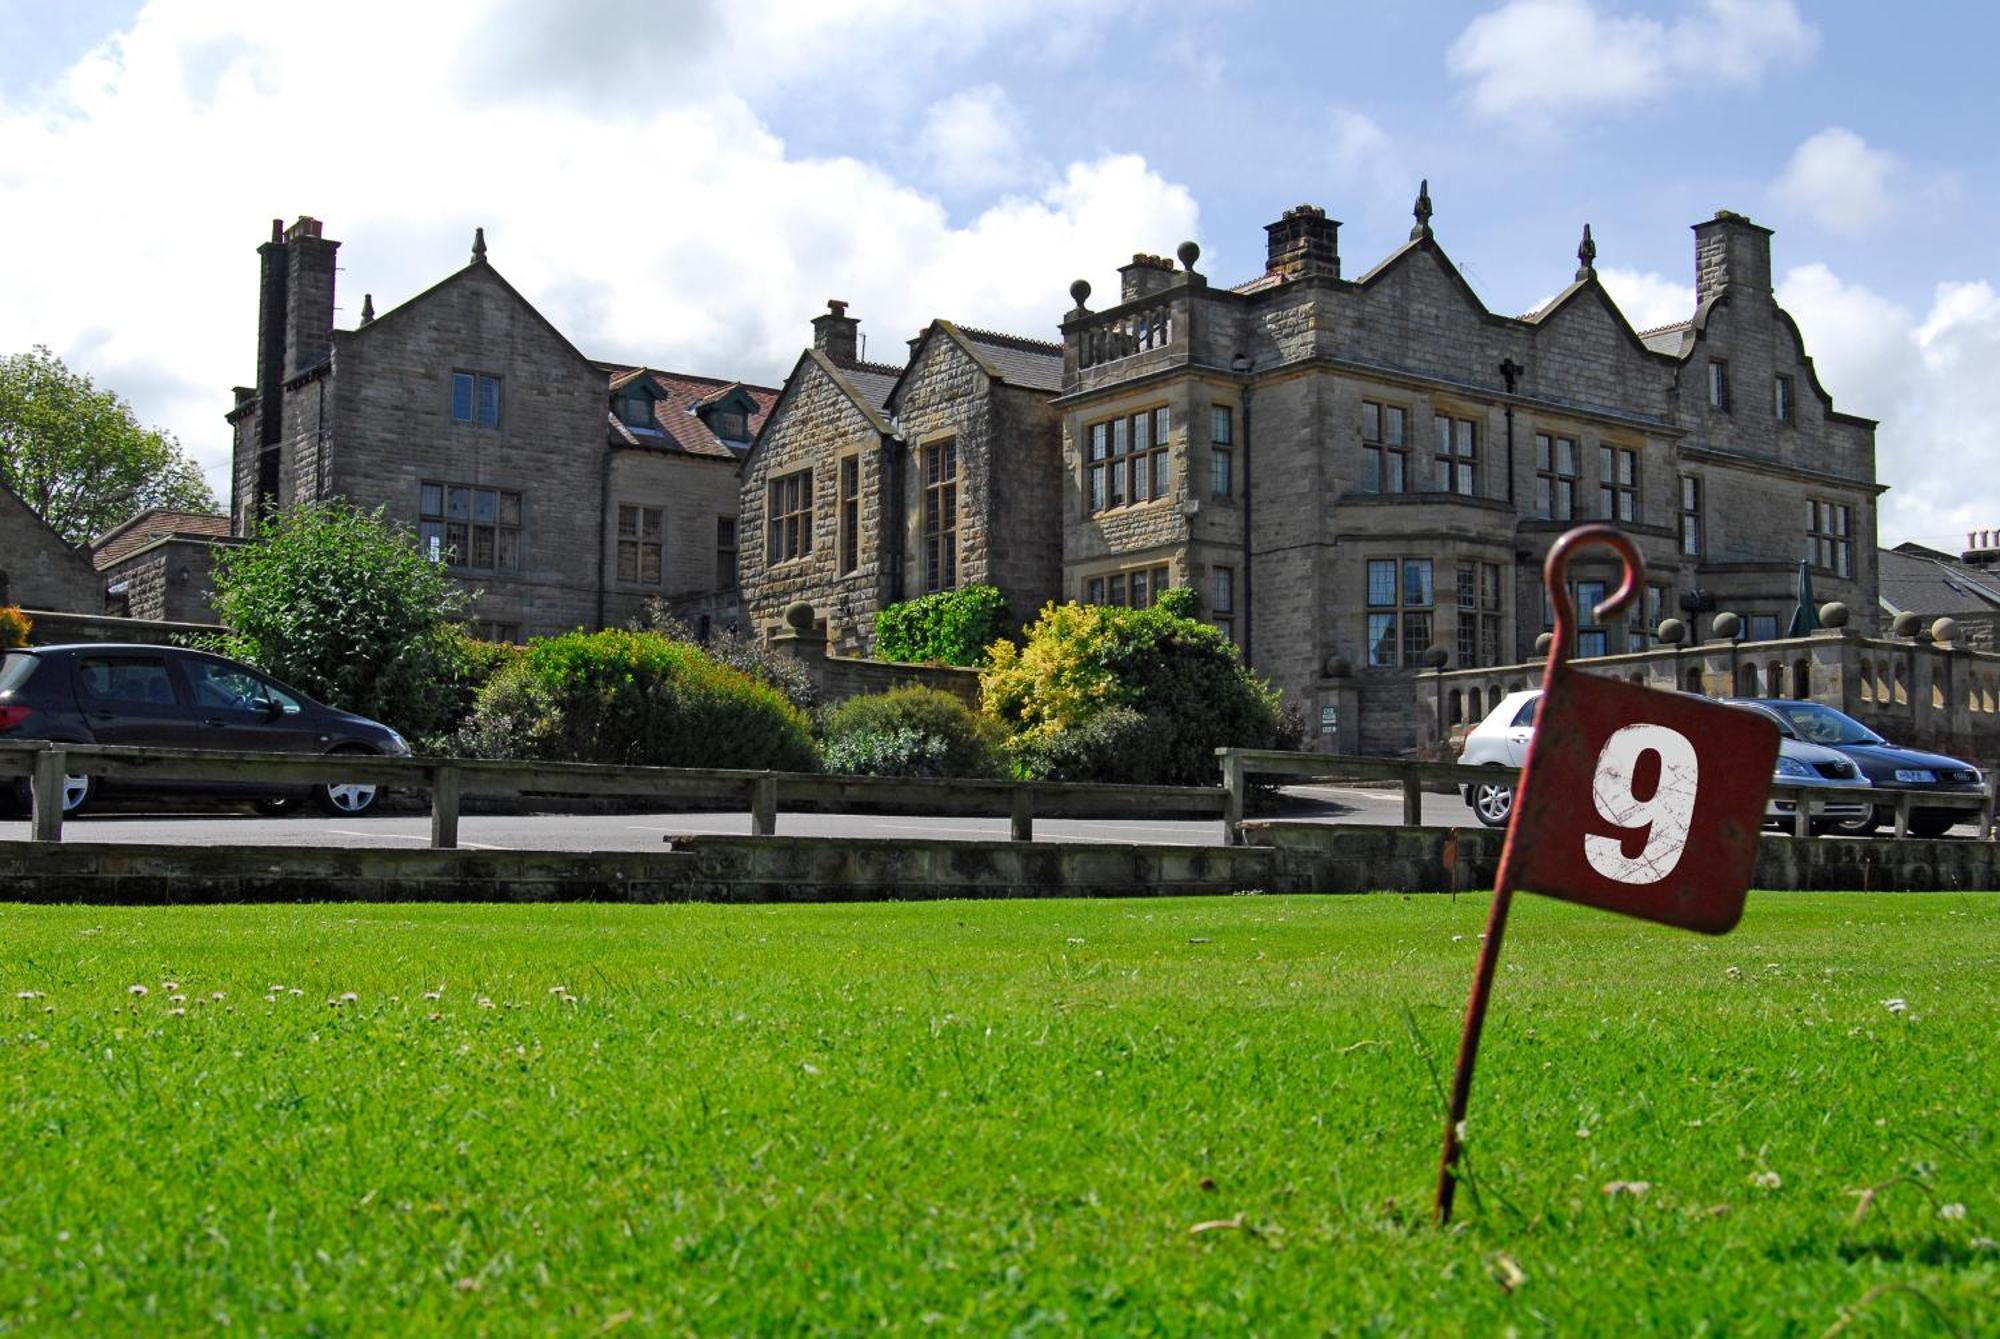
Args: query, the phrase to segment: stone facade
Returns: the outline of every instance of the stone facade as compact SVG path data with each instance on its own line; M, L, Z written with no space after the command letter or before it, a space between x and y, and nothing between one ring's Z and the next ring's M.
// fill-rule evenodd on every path
M148 620L201 624L213 623L213 575L216 545L234 542L228 516L153 508L140 513L94 539L90 556L100 576L104 611L113 615Z
M263 510L340 497L409 526L474 596L475 629L506 640L637 619L650 596L718 608L718 525L735 522L737 450L711 432L705 400L734 389L734 383L590 361L489 264L481 234L469 265L379 318L367 298L357 329L332 328L334 244L304 218L264 244L258 387L240 389L230 418L236 438L231 522L244 536ZM743 389L755 419L775 392Z
M855 357L856 322L837 301L815 323L815 344L802 355L743 469L742 515L760 531L745 535L745 588L751 625L769 632L794 600L812 603L840 652L865 655L872 647L874 614L887 605L937 590L987 582L1002 591L1015 624L1026 624L1060 588L1060 481L1053 396L1060 383L1058 346L934 321L910 343L910 358L902 367L862 362ZM801 497L800 478L810 478L809 552L793 534L785 512Z
M1539 574L1549 543L1576 523L1608 516L1639 543L1653 588L1632 625L1586 629L1582 653L1643 649L1658 621L1688 603L1784 627L1801 557L1812 558L1818 598L1876 609L1874 423L1833 410L1793 322L1770 295L1769 232L1727 212L1697 226L1698 308L1688 323L1635 333L1599 283L1587 229L1574 282L1540 311L1519 319L1488 312L1435 240L1426 189L1409 242L1356 281L1342 278L1335 221L1304 205L1270 226L1266 274L1232 289L1213 288L1193 267L1199 249L1184 244L1181 265L1144 255L1125 268L1117 305L1093 313L1083 282L1063 326L1063 595L1123 592L1127 602L1149 602L1159 583L1194 586L1252 663L1321 723L1320 745L1342 751L1395 752L1415 742L1414 671L1434 657L1469 667L1522 661L1547 625ZM1592 554L1571 569L1577 583L1616 582L1615 564ZM1164 462L1149 462L1140 484L1138 453L1163 443Z
M102 587L85 551L71 546L15 493L0 483L0 605L76 613L102 613L103 607Z

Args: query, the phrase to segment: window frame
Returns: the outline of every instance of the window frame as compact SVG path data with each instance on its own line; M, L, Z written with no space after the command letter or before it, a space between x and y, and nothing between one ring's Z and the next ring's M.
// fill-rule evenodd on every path
M738 567L740 556L740 525L738 516L718 515L716 519L716 581L719 592L735 589L738 583Z
M616 506L615 535L615 575L620 584L659 587L664 584L665 530L665 506L620 501ZM652 575L647 577L647 560L650 555ZM628 552L631 560L628 573Z
M1364 564L1364 650L1368 669L1406 668L1421 664L1421 657L1435 643L1436 591L1436 560L1428 556L1402 555L1368 558ZM1414 570L1424 569L1423 599L1412 599L1410 576ZM1387 586L1378 583L1378 576L1387 575Z
M1455 573L1456 616L1454 647L1457 668L1483 668L1502 664L1500 653L1504 596L1504 582L1501 563L1477 558L1458 560Z
M1708 406L1713 412L1731 413L1731 392L1729 374L1729 363L1728 359L1711 357L1708 362L1707 383Z
M1209 492L1212 500L1233 501L1234 472L1233 467L1234 451L1233 429L1235 416L1233 405L1212 403L1209 460Z
M420 478L417 532L419 551L448 569L502 575L519 573L525 528L525 495L518 490L432 478ZM481 517L481 497L493 498L490 514ZM483 534L490 561L478 562ZM466 500L461 514L454 515L454 505L461 496ZM437 500L434 510L430 500L433 493Z
M1404 493L1410 491L1409 452L1409 406L1386 401L1363 398L1361 432L1363 455L1361 491L1374 494ZM1400 425L1393 438L1386 427L1392 421ZM1385 486L1391 473L1395 480L1395 487Z
M766 487L766 567L776 567L810 559L813 547L814 470L808 467L769 478Z
M487 430L499 430L504 416L504 378L497 375L464 368L453 368L450 374L449 414L453 424ZM467 391L466 412L462 415L459 411L461 386Z
M1147 608L1157 602L1159 594L1171 588L1171 572L1169 563L1151 562L1097 573L1080 578L1079 597L1081 603L1108 607ZM1134 599L1142 588L1145 592L1143 602L1135 603Z
M1853 556L1853 504L1809 496L1806 500L1808 514L1806 536L1807 560L1813 569L1841 579L1853 579L1855 575Z
M1705 481L1701 475L1682 473L1679 477L1680 552L1682 556L1700 559L1705 553Z
M1598 447L1599 485L1598 516L1604 520L1634 524L1641 523L1640 497L1641 474L1638 448L1600 440Z
M1581 453L1576 436L1551 432L1536 432L1535 439L1537 481L1535 503L1538 515L1544 519L1561 520L1577 520L1577 494L1580 489L1580 471ZM1560 447L1568 447L1568 470L1562 468ZM1566 494L1566 500L1558 507L1556 499Z
M958 463L955 437L922 446L922 533L925 593L957 589L959 577Z
M840 457L837 466L837 490L839 511L838 566L841 575L852 575L860 570L860 457L854 453Z
M1479 452L1480 420L1458 417L1449 410L1434 411L1434 464L1436 491L1467 497L1480 497Z
M1797 412L1796 383L1791 375L1780 373L1774 375L1774 418L1777 423L1784 426L1797 426Z
M1088 423L1085 427L1085 479L1084 500L1088 515L1171 499L1170 435L1172 418L1169 405L1156 405Z

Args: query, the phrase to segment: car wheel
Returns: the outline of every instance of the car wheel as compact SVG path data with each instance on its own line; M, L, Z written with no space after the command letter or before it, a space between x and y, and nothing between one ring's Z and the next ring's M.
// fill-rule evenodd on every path
M1511 816L1514 791L1513 786L1488 783L1475 783L1471 788L1470 802L1476 816L1483 825L1496 828L1506 826Z
M81 775L66 775L63 779L61 791L63 815L67 818L83 810L91 801L96 793L94 778Z
M1886 821L1880 808L1872 808L1865 814L1857 817L1827 820L1826 830L1837 834L1855 836L1865 836L1877 830Z
M305 801L300 796L260 798L252 801L253 808L259 813L268 817L283 817L295 814L303 807Z
M1956 823L1957 819L1951 816L1934 817L1920 817L1912 815L1908 825L1908 831L1911 836L1924 839L1931 839L1944 836Z
M360 817L374 810L380 798L380 789L373 784L355 783L333 783L313 786L312 799L316 807L326 814L337 817ZM347 749L339 752L354 753L360 750Z

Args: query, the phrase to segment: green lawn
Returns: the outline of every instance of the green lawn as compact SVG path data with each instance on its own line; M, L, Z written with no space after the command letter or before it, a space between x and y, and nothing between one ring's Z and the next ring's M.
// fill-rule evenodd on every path
M1447 1075L1486 900L1436 896L772 907L0 908L0 1331L374 1331L696 1331L1232 1332L1821 1334L1852 1314L1847 1334L2000 1332L2000 894L1897 896L1755 894L1739 931L1715 941L1527 897L1517 901L1469 1125L1477 1189L1450 1233L1427 1222L1442 1110L1429 1065Z

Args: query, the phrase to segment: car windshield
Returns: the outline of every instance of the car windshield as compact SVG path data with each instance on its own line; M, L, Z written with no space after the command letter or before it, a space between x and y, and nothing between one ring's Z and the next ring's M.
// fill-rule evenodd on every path
M1883 740L1859 722L1832 708L1808 702L1765 703L1797 737L1812 743L1831 746L1881 744Z

